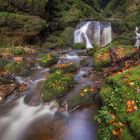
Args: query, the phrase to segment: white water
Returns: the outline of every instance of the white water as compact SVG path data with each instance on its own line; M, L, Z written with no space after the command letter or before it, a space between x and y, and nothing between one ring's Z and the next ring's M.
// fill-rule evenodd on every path
M111 26L106 26L103 30L103 39L102 46L106 46L108 44L112 41L112 33L111 29L112 31Z
M80 58L77 54L73 55L67 54L61 57L65 59L72 60L79 59Z
M15 103L17 103L17 105L5 116L0 118L0 122L1 128L5 128L7 125L8 127L1 138L1 140L20 140L21 137L25 129L35 120L42 116L47 115L51 115L53 117L55 113L57 110L58 106L56 102L51 102L50 104L46 105L40 105L36 107L26 105L24 102L24 98L23 97Z
M77 28L74 33L74 42L77 43L84 43L86 44L86 48L89 49L89 48L93 48L93 45L98 44L96 45L104 46L108 44L112 41L112 30L111 23L108 23L96 21L89 21L85 23L83 23L85 24L81 23L77 26Z
M86 42L86 45L87 49L92 48L93 48L91 43L87 35L87 31L89 26L91 22L87 22L86 24L79 29L74 32L74 42L77 43L82 43Z
M137 26L135 30L136 36L136 41L135 45L138 49L140 45L140 33L138 33L138 29L139 30Z

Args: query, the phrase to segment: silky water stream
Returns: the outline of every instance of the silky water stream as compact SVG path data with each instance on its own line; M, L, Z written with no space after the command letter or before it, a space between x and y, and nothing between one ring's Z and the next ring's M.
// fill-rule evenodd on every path
M17 81L21 81L27 83L31 87L16 100L10 100L5 103L0 105L0 140L96 140L96 135L97 125L93 118L97 114L98 110L98 104L95 104L89 107L81 108L71 113L67 111L64 114L62 118L58 118L56 114L57 110L59 106L56 101L52 101L49 103L42 104L40 98L40 93L44 83L45 79L49 73L49 69L39 68L41 67L36 67L30 70L30 74L24 77L17 77ZM88 56L79 56L77 52L71 50L66 53L58 57L65 62L76 62L79 64L82 59L89 61L89 66L85 67L80 66L80 67L75 76L75 80L79 83L79 86L74 88L69 94L73 94L77 89L78 91L80 86L94 82L90 79L92 70L91 62ZM85 74L89 75L85 80L83 76Z

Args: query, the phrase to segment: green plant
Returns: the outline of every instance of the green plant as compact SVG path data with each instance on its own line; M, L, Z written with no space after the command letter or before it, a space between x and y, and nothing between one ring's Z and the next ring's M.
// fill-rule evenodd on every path
M23 48L13 47L12 46L11 52L15 55L21 55L25 53Z
M86 46L82 43L74 43L72 47L73 49L78 50L86 49Z

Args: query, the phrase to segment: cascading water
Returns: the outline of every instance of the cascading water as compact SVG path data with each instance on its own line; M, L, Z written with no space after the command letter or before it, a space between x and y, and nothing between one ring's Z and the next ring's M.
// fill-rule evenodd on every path
M36 119L44 115L49 115L54 116L54 115L57 110L57 104L54 102L53 102L48 105L40 105L36 107L29 106L24 103L24 98L22 98L16 102L16 107L11 110L6 117L1 117L0 120L1 128L6 128L4 127L8 126L8 129L6 129L1 138L1 140L19 140L22 134L27 127Z
M92 48L92 44L89 39L87 35L87 31L89 26L91 22L87 22L86 24L79 29L75 31L74 36L75 43L82 43L86 42L86 47L88 48Z
M93 45L96 44L101 46L105 46L111 42L112 40L112 30L111 23L109 22L92 21L91 21L86 21L88 22L81 22L77 27L74 33L74 42L77 43L84 43L86 44L86 48L89 49L89 48L93 48Z

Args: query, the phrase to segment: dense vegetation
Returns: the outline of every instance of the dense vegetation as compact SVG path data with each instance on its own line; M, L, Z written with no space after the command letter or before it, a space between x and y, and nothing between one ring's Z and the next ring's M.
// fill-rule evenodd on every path
M134 48L135 36L134 30L136 26L140 26L140 0L1 0L0 3L0 69L4 70L13 74L19 74L27 72L28 67L22 58L17 57L29 54L33 55L33 52L36 56L39 50L44 49L47 53L40 56L39 64L43 67L51 67L51 72L44 84L42 92L42 101L44 102L59 98L67 94L69 89L73 86L74 81L73 76L79 66L74 63L59 64L55 65L58 60L57 54L47 52L46 49L66 49L70 47L77 50L81 49L85 49L85 45L81 44L74 44L73 39L73 33L75 28L79 21L91 19L100 20L107 20L111 21L115 38L111 43L104 48L95 45L94 49L89 51L94 63L94 69L102 71L106 68L110 67L112 64L110 53L110 48L113 48L119 54L119 58L126 57L136 50ZM114 139L129 140L136 140L140 139L140 66L136 66L124 71L118 72L105 78L105 83L99 93L103 101L103 107L99 110L99 114L96 119L100 123L98 132L99 140L110 140ZM76 94L68 101L71 109L79 104L86 104L91 102L91 97L89 87L86 87ZM136 57L132 57L132 60L136 60ZM87 64L82 61L83 66Z

